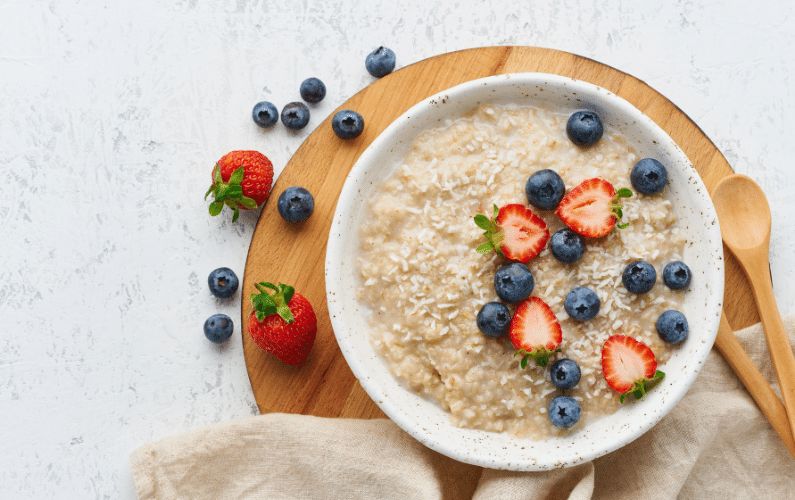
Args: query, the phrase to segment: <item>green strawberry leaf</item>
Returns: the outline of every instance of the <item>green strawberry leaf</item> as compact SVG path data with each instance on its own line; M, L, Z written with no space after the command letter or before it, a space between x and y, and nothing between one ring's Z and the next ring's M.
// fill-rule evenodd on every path
M486 254L491 252L495 250L494 245L489 241L483 243L476 248L476 252L480 254Z
M480 228L487 231L492 229L493 225L491 221L483 214L477 214L474 218L475 224Z
M289 303L294 295L294 287L280 283L278 286L268 282L255 283L255 287L259 293L251 295L251 301L258 321L262 321L270 315L277 314L288 324L294 322L295 318L289 307Z
M239 202L242 207L248 209L253 209L257 207L257 204L255 200L249 197L243 196L242 195L239 201Z
M227 184L234 185L240 185L244 177L244 167L242 166L233 171Z
M208 206L209 214L212 216L216 216L220 214L223 208L224 204L223 202L219 201L214 201Z
M633 192L630 189L626 188L620 188L617 192L617 196L620 198L629 198L633 196Z
M232 222L236 222L239 218L240 212L238 208L236 207L234 208L233 209L233 213Z
M616 227L619 229L624 229L628 227L629 227L630 224L628 223L618 223Z
M528 355L524 355L520 362L520 368L522 369L526 369L530 356Z

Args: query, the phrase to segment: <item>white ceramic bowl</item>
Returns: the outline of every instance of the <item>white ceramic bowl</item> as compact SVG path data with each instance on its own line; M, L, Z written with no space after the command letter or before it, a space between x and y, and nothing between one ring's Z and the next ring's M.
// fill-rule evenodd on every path
M722 306L724 274L722 245L716 213L703 183L686 156L666 133L630 103L604 89L589 83L551 74L523 73L494 76L464 83L418 103L386 128L361 156L348 175L339 199L329 236L326 259L326 282L328 306L334 331L343 355L366 392L396 424L426 446L457 460L490 468L512 470L542 470L570 466L599 457L630 443L652 427L677 404L694 381L714 342ZM641 157L655 157L667 166L670 180L668 194L688 240L683 257L695 275L683 309L690 326L689 338L661 368L667 373L665 380L642 400L625 405L612 415L591 422L565 436L541 440L520 439L511 435L455 427L441 407L406 388L391 374L387 365L371 345L365 307L355 299L359 280L354 256L358 254L358 232L365 205L375 187L390 174L420 131L439 125L440 121L467 113L484 102L526 105L543 103L564 111L587 108L597 111L608 129L620 130L637 149Z

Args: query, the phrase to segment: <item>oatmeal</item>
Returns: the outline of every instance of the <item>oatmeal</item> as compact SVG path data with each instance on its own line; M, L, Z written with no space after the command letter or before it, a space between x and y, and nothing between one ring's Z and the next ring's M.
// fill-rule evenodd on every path
M495 254L480 255L474 249L483 243L483 231L472 223L475 213L492 214L492 206L527 202L524 186L530 174L549 167L558 173L569 190L587 178L601 177L619 188L630 185L630 171L639 157L622 136L608 129L597 144L589 148L576 147L566 136L566 114L533 107L482 106L471 114L419 134L401 164L376 191L360 231L361 252L358 261L361 280L359 299L370 308L371 339L395 375L413 390L439 402L458 426L539 438L563 432L551 425L546 413L551 399L562 393L549 381L549 370L530 362L524 371L508 337L490 338L477 329L476 314L485 303L498 300L494 288L494 272L507 260ZM648 294L631 294L622 284L622 272L627 264L641 258L660 270L670 261L681 259L684 245L670 200L664 195L633 197L623 200L623 222L630 224L600 239L587 239L584 255L574 264L562 264L552 255L548 245L528 266L536 283L532 294L549 304L561 326L563 338L557 358L572 358L581 368L581 381L565 394L575 397L583 409L579 427L598 417L618 409L618 395L608 387L602 374L600 354L604 341L615 332L630 336L650 346L660 364L668 359L671 347L660 340L654 323L664 310L680 308L683 296L658 283ZM602 303L597 316L587 321L574 321L564 309L564 297L577 286L593 289ZM565 226L553 212L530 208L545 220L551 234Z

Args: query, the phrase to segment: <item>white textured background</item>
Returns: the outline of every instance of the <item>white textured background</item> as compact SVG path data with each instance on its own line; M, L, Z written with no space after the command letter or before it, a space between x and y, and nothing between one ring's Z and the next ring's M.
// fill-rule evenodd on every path
M208 271L224 264L241 273L255 217L249 213L238 225L208 217L202 198L213 162L229 149L259 149L267 154L279 170L322 116L372 80L362 67L365 54L380 43L394 48L401 66L444 51L490 44L529 44L559 48L592 57L640 77L674 101L701 125L739 171L753 175L766 189L774 211L773 271L782 310L795 311L795 262L795 198L793 152L795 125L795 4L790 1L508 1L246 1L68 1L0 0L0 225L0 498L133 498L127 457L141 443L192 427L255 413L238 333L221 349L205 341L200 327L207 315L220 310L238 319L238 301L216 302L205 288ZM298 98L298 83L307 76L322 77L330 91L305 130L293 135L281 127L263 132L250 121L250 106L264 97L280 105Z

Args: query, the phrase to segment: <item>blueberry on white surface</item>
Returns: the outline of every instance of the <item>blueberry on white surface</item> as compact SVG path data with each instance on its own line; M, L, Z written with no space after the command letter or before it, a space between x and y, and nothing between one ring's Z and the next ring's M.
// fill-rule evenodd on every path
M311 77L304 80L301 84L299 90L302 99L309 103L317 103L323 100L326 94L326 86L321 80L315 77Z
M386 47L380 46L367 55L365 62L366 71L376 78L380 78L390 73L394 70L396 63L396 56L393 50Z
M302 129L308 124L310 117L310 113L308 108L303 102L291 102L284 106L281 113L281 119L283 124L288 128L295 130Z
M204 333L207 339L214 343L220 344L228 340L231 336L234 329L234 325L232 319L228 316L224 314L214 314L206 320L203 327Z
M239 284L238 276L232 270L226 267L222 267L214 270L208 275L208 285L211 292L214 296L221 298L227 298L232 296L237 291Z
M269 128L276 124L279 118L279 111L273 103L266 101L260 101L252 108L252 120L259 126L265 128Z

